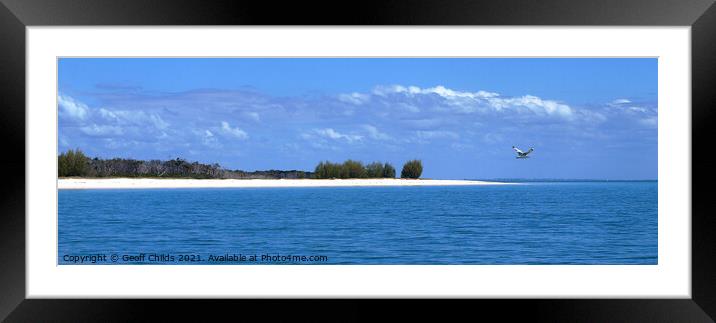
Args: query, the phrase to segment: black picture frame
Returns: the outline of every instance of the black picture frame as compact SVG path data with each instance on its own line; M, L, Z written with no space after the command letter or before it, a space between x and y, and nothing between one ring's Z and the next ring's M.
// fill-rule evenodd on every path
M2 209L0 213L0 317L10 322L45 321L142 321L156 316L166 319L173 317L207 320L213 318L239 319L250 315L271 318L343 321L358 318L452 317L456 314L466 314L481 318L491 314L533 321L597 321L601 322L638 321L711 322L716 318L716 260L716 218L710 212L714 203L710 195L715 189L708 186L715 178L709 149L693 149L710 146L709 127L713 124L716 107L716 8L713 0L664 1L634 0L580 0L526 1L508 0L488 2L460 1L302 2L279 3L238 1L229 3L182 0L133 1L89 0L0 0L0 129L3 139L0 161L7 184L0 186ZM25 174L32 171L25 165L25 26L72 26L76 25L451 25L658 26L691 26L692 126L692 212L691 299L531 299L408 301L384 300L298 300L276 304L277 300L194 300L26 299L25 258ZM380 314L374 311L376 304L390 311ZM445 308L434 311L437 305Z

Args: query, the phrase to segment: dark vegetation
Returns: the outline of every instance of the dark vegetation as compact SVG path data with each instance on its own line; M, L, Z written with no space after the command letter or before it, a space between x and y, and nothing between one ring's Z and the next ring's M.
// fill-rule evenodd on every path
M401 178L407 178L416 179L420 177L423 169L422 164L420 160L412 160L405 163L401 172Z
M374 162L364 166L361 162L352 160L347 160L342 163L334 163L327 161L319 163L316 167L314 173L314 178L321 179L342 178L340 179L355 178L395 178L395 169L391 164L387 163Z
M222 168L219 164L203 164L196 162L189 162L183 159L178 159L164 161L156 160L145 161L141 160L115 158L111 159L88 158L79 149L66 151L58 156L58 173L59 177L135 177L178 178L217 179L285 179L312 178L313 173L295 170L284 171L280 170L272 170L248 172L240 170L230 170Z
M66 151L58 156L58 177L88 177L92 178L121 177L178 178L213 179L297 179L306 178L327 179L338 178L342 179L355 178L396 178L396 169L389 163L374 162L366 165L359 161L347 160L342 163L320 162L315 168L315 172L310 172L295 170L277 170L255 171L251 172L225 169L218 164L204 164L196 162L190 162L179 158L165 161L157 160L149 160L149 161L119 158L109 159L89 158L80 149ZM422 172L422 163L418 160L411 160L404 165L401 174L401 178L419 178Z
M75 150L70 150L58 156L58 170L59 176L63 177L70 176L83 176L87 175L90 171L89 160L79 149Z

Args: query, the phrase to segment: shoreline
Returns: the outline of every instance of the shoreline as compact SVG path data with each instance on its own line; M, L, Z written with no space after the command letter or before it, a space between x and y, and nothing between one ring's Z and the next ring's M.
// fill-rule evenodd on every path
M517 183L477 181L473 180L448 180L426 179L393 179L387 178L365 179L171 179L149 178L60 178L57 182L57 189L136 189L159 188L258 188L281 187L348 187L371 186L469 186L492 185L513 185Z

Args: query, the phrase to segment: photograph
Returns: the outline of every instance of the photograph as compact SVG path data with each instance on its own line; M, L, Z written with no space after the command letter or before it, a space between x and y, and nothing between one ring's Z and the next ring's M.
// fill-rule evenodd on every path
M57 265L584 265L658 265L658 168L659 57L77 57L57 57Z
M533 2L518 0L483 2L450 1L357 3L353 6L306 2L292 3L163 1L0 0L0 82L5 180L0 231L0 322L128 322L181 320L232 321L258 316L261 321L365 321L436 317L440 322L493 316L531 322L713 322L715 317L716 223L712 217L710 140L716 77L716 5L713 0L657 1L630 0Z

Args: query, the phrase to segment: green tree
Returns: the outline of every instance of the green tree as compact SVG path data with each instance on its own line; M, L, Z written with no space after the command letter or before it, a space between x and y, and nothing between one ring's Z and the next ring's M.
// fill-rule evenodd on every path
M314 177L318 179L324 179L329 178L328 175L328 168L327 163L329 162L323 163L325 162L320 162L315 168L314 173Z
M89 158L85 156L83 152L79 149L73 150L71 149L63 153L58 156L58 177L79 176L86 176L89 172Z
M343 179L352 178L395 178L396 174L395 168L389 163L374 162L364 166L362 162L348 159L342 163L334 163L327 161L322 161L314 168L313 178L320 179L343 178Z
M341 165L334 163L327 162L326 164L327 170L327 178L333 179L334 178L340 178L341 176Z
M341 173L341 178L366 178L366 170L361 162L348 159L344 162L342 166Z
M365 167L366 169L366 177L371 178L380 178L384 176L384 167L382 163L378 162L374 162L370 164L369 164Z
M319 179L324 179L341 178L342 176L343 166L340 164L332 163L328 161L320 162L316 167L314 171L314 178Z
M396 172L395 168L390 164L386 162L383 167L383 172L382 177L385 178L395 178Z
M420 177L423 169L422 164L420 160L410 160L404 164L403 168L401 172L401 178L409 178L416 179Z

